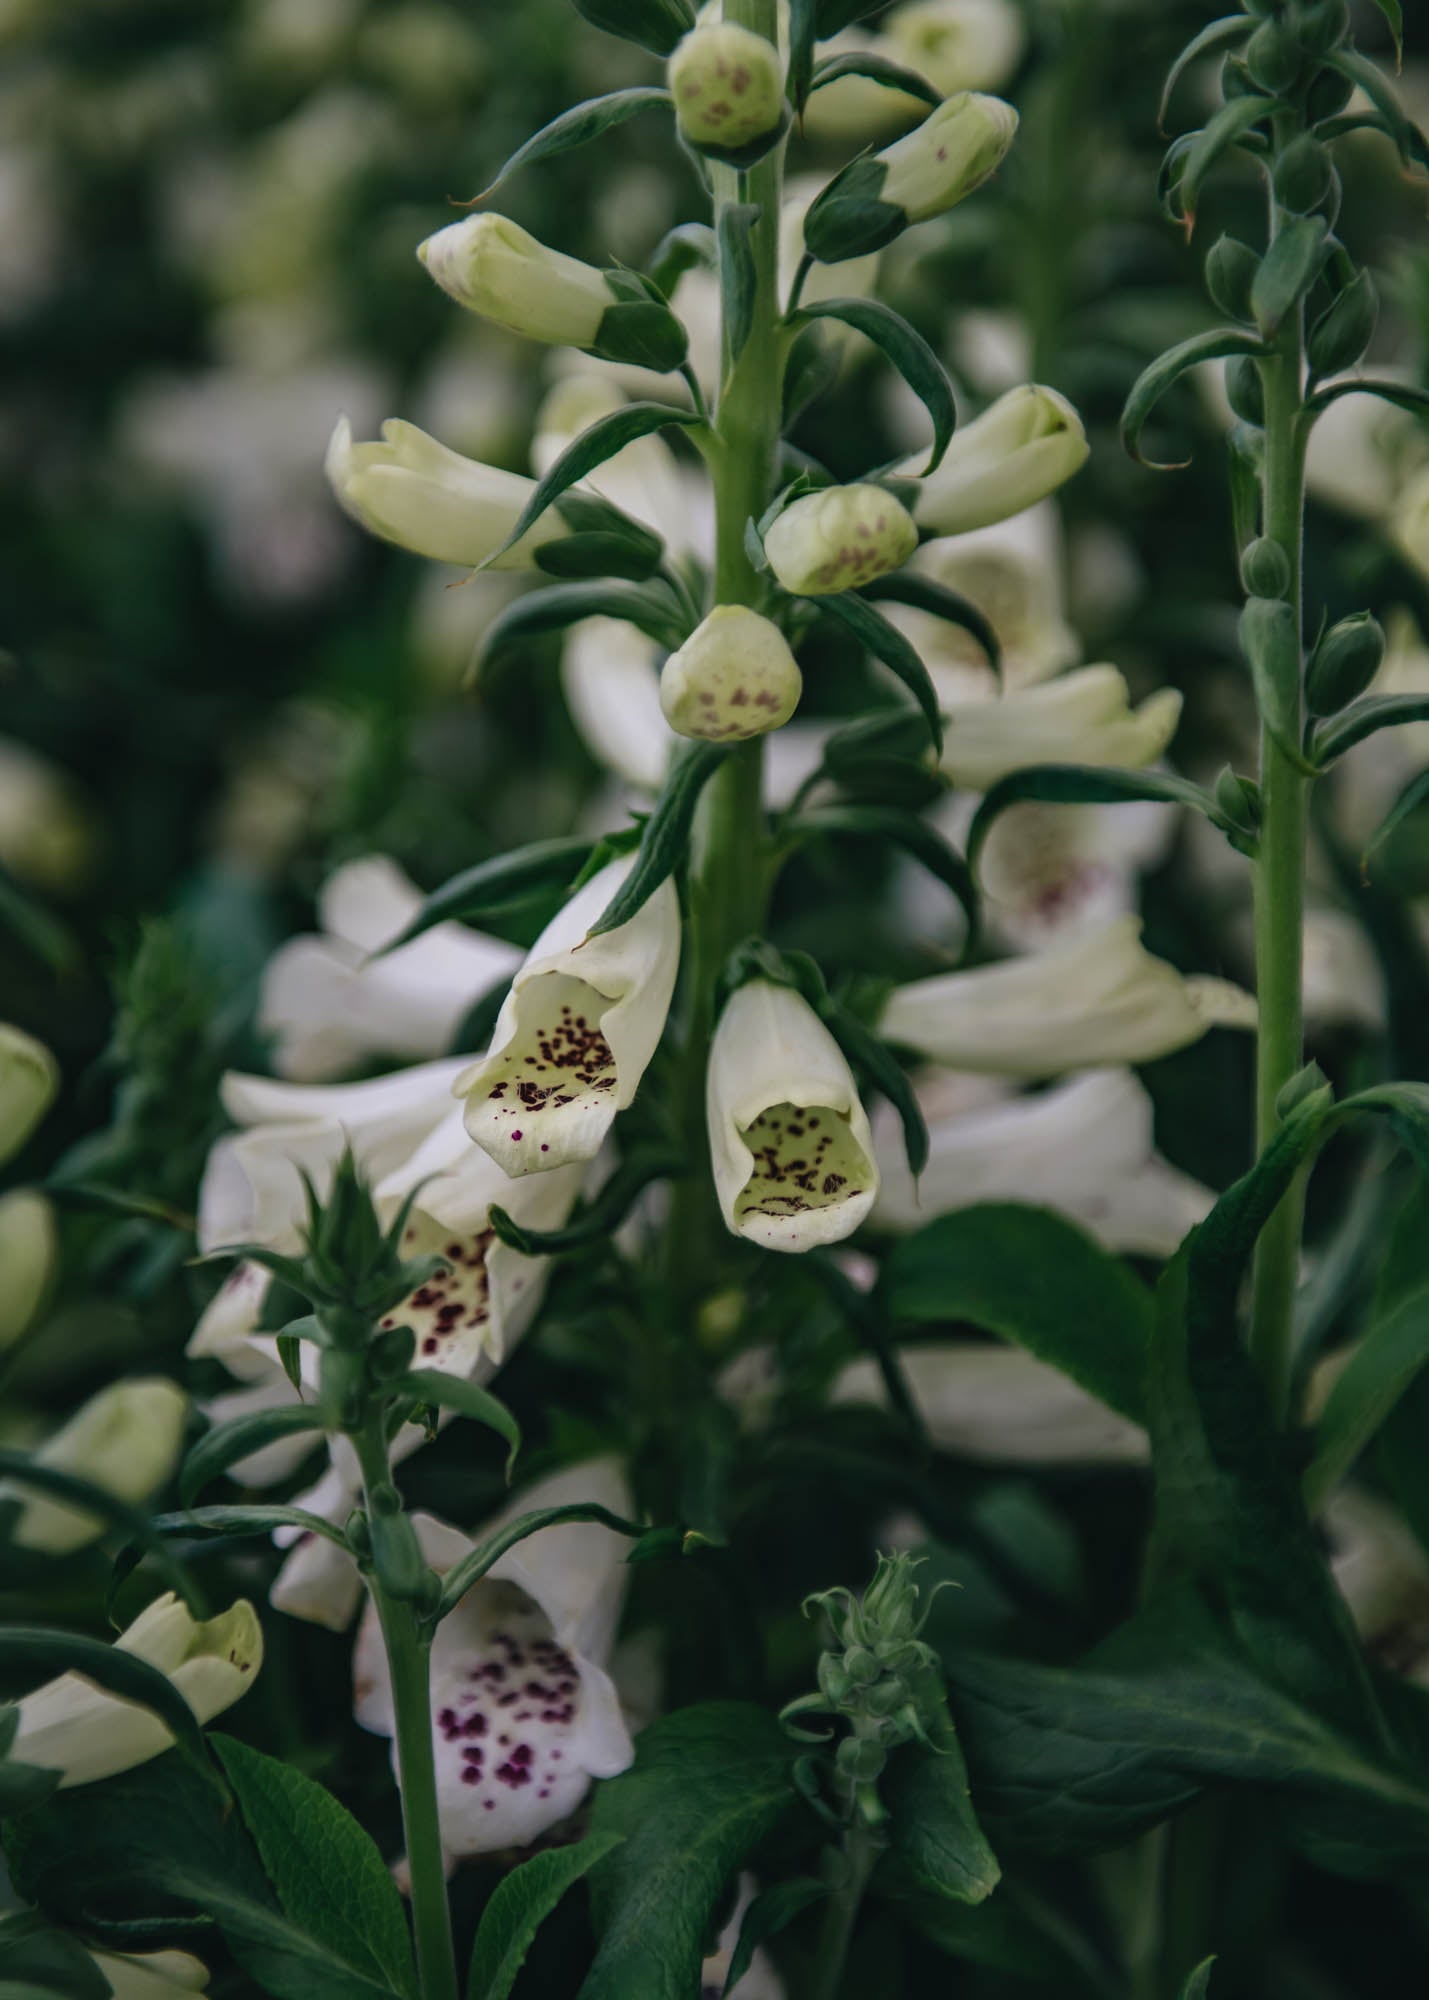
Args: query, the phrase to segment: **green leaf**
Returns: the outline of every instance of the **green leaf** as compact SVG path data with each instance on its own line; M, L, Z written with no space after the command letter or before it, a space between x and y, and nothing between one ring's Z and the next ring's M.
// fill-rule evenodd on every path
M24 892L0 868L0 925L9 930L20 945L55 973L67 974L81 963L81 949L73 933L32 897Z
M989 619L971 600L918 572L904 569L862 585L859 594L869 601L894 601L926 612L966 631L976 640L993 671L1001 672L1001 651L996 632Z
M1214 1954L1204 1960L1188 1976L1181 1990L1180 2000L1206 2000L1210 1990L1210 1976L1216 1960Z
M849 804L824 807L804 814L787 827L790 838L802 839L842 834L877 839L901 847L947 887L960 904L968 922L968 949L976 937L979 921L979 894L969 865L932 823L911 812L890 806Z
M807 1909L832 1894L830 1883L822 1878L805 1876L781 1882L755 1896L746 1909L723 1987L724 2000L731 1996L750 1968L756 1950L771 1937L778 1934Z
M855 329L876 345L923 403L933 423L934 436L927 465L920 477L931 475L941 461L956 429L956 411L951 387L937 355L924 338L896 311L876 299L838 298L802 305L794 317L794 324L830 317Z
M630 921L685 858L695 811L701 791L730 753L726 747L710 743L697 743L685 750L674 766L662 794L643 829L636 860L608 906L587 934L592 937L607 933Z
M574 0L576 11L591 24L626 40L634 42L659 56L668 56L683 37L695 24L694 11L688 0Z
M523 144L507 160L493 180L475 198L461 206L472 207L488 198L512 175L520 169L584 145L646 109L672 106L670 92L659 86L638 86L617 91L573 105Z
M556 1255L597 1244L617 1229L642 1191L655 1179L680 1177L685 1169L684 1154L658 1147L638 1150L629 1155L603 1184L597 1196L560 1230L536 1231L519 1224L498 1204L488 1210L488 1220L501 1241L528 1256Z
M211 1738L284 1913L340 1962L377 1985L414 2000L418 1990L402 1898L372 1838L326 1789L292 1767L224 1735Z
M523 893L539 887L565 888L588 859L592 843L589 839L568 837L540 841L478 864L455 875L428 897L400 933L376 957L395 950L444 921L480 922L487 913Z
M482 571L516 543L553 503L586 476L632 442L667 428L702 429L705 420L696 412L676 406L641 401L629 403L599 419L582 431L543 476L507 538L475 567Z
M936 1671L926 1667L920 1672L919 1713L934 1720L927 1726L932 1748L913 1743L892 1755L880 1788L891 1815L891 1843L915 1888L956 1903L977 1904L988 1898L999 1882L1002 1871L974 1812L963 1755Z
M408 1372L396 1386L397 1393L411 1393L421 1403L455 1410L459 1415L477 1421L503 1438L507 1444L506 1476L509 1483L522 1442L520 1426L508 1408L489 1391L473 1381L437 1370L419 1369Z
M753 243L753 228L760 222L761 210L757 204L733 203L719 206L716 230L723 321L728 364L737 361L746 343L752 326L757 286L757 271Z
M1417 415L1429 414L1429 390L1410 384L1356 377L1345 381L1332 384L1318 390L1307 400L1306 410L1313 413L1319 413L1340 397L1349 394L1370 394Z
M317 1534L345 1549L348 1545L341 1529L322 1517L295 1506L269 1503L252 1505L212 1505L154 1517L155 1531L172 1537L196 1533L240 1536L269 1534L277 1527L292 1526Z
M1312 758L1319 767L1325 768L1348 750L1380 730L1429 719L1429 695L1370 696L1357 702L1339 715L1321 723L1315 732L1312 745Z
M597 1788L591 1830L623 1834L624 1842L592 1874L592 1898L600 1944L578 2000L685 2000L697 1990L707 1931L721 1894L747 1857L797 1802L791 1773L798 1751L766 1710L732 1701L680 1709L658 1720L639 1735L634 1767Z
M1076 1225L1051 1211L1009 1204L979 1204L944 1215L897 1244L885 1264L880 1286L891 1318L908 1323L966 1322L1010 1340L1055 1366L1111 1408L1139 1423L1145 1419L1144 1377L1152 1330L1152 1296L1127 1268Z
M442 1620L503 1554L530 1535L550 1526L594 1521L630 1538L639 1538L646 1533L646 1524L628 1521L596 1503L575 1503L533 1510L519 1516L487 1536L444 1576L441 1596L432 1623Z
M139 1656L93 1638L49 1628L11 1624L0 1628L0 1670L44 1681L74 1671L121 1700L132 1702L153 1713L172 1733L180 1749L205 1773L209 1772L201 1727L187 1701L166 1674Z
M252 1412L211 1429L189 1452L180 1471L179 1497L184 1507L190 1506L203 1486L251 1453L286 1437L323 1429L322 1416L316 1408L301 1403L290 1406Z
M1315 1513L1372 1439L1429 1360L1429 1287L1411 1293L1369 1328L1335 1381L1315 1429L1315 1456L1303 1476L1303 1489L1307 1508Z
M1367 877L1369 858L1386 842L1401 825L1429 801L1429 769L1408 782L1371 836L1361 856L1361 873Z
M483 1912L475 1940L465 2000L507 2000L541 1922L552 1912L566 1892L623 1841L620 1832L594 1832L578 1843L536 1854L503 1877Z
M817 0L789 0L789 55L787 79L788 94L796 112L801 114L812 84L815 42L820 32L817 16Z
M909 640L857 593L844 592L809 600L847 626L863 646L895 674L913 695L922 711L935 752L942 754L943 732L936 691L927 669Z
M931 108L937 108L943 101L941 93L920 73L870 51L856 50L822 58L814 68L809 86L810 93L848 76L864 77L890 89L916 98Z
M1371 0L1388 24L1394 44L1397 68L1402 68L1403 54L1403 16L1401 0Z
M707 224L687 222L675 226L663 237L648 261L647 272L667 300L686 271L701 265L714 270L717 266L717 245L714 232Z
M1191 461L1161 462L1145 458L1139 447L1140 434L1153 409L1170 387L1191 369L1207 361L1235 356L1263 356L1267 350L1258 337L1240 329L1220 328L1191 337L1159 356L1142 372L1129 393L1121 420L1121 439L1126 452L1139 463L1156 470L1179 470Z
M1217 19L1199 31L1181 51L1172 64L1166 78L1159 103L1157 119L1158 129L1164 131L1171 102L1176 86L1189 66L1203 56L1231 46L1248 35L1254 24L1244 14Z
M1161 801L1193 807L1229 836L1237 832L1208 790L1172 773L1074 765L1032 765L1013 772L996 783L982 798L969 828L967 848L968 866L975 871L986 841L996 820L1010 807L1026 801L1056 804L1102 804L1142 801Z
M1384 122L1384 128L1396 147L1405 166L1429 166L1429 147L1422 132L1405 115L1394 92L1376 64L1352 49L1341 47L1328 53L1323 59L1327 66L1337 71L1366 95Z
M92 1481L60 1468L38 1464L30 1454L0 1447L0 1476L50 1495L54 1499L96 1515L109 1524L123 1529L129 1538L143 1548L192 1613L198 1614L200 1601L188 1572L168 1551L148 1515ZM0 1528L0 1543L5 1531ZM7 1557L15 1552L5 1549Z
M1193 230L1202 184L1214 165L1230 150L1243 141L1256 124L1269 119L1275 110L1273 100L1256 95L1233 98L1224 104L1195 136L1186 152L1177 190L1181 210L1188 236Z
M1297 217L1280 228L1258 266L1251 288L1252 313L1264 338L1271 339L1292 309L1306 296L1316 280L1327 251L1327 225L1323 216Z
M483 668L540 635L565 629L588 617L607 617L628 623L667 650L676 650L689 634L689 620L670 586L659 578L643 584L608 579L596 582L578 581L526 593L507 606L487 628L480 655Z

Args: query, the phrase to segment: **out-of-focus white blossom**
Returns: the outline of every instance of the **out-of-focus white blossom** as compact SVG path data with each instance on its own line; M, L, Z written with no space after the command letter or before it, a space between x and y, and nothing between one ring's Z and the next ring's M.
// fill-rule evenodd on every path
M42 754L11 738L0 737L0 865L17 877L52 893L63 893L79 884L89 869L95 848L95 828L73 782Z
M1045 683L1009 691L997 700L957 701L947 706L942 768L954 782L971 790L986 791L1011 771L1044 762L1143 767L1156 761L1167 748L1179 722L1183 699L1178 689L1158 689L1133 710L1125 677L1110 664L1084 666Z
M136 1506L150 1498L173 1474L181 1449L188 1408L187 1395L168 1377L121 1379L94 1395L32 1454L37 1467L78 1476L120 1501ZM21 1509L9 1531L11 1541L27 1550L55 1555L69 1554L107 1533L111 1519L27 1485L22 1481L0 1487L0 1496L21 1499Z
M40 1041L13 1025L0 1021L0 1166L20 1150L53 1102L59 1086L59 1069L52 1054Z

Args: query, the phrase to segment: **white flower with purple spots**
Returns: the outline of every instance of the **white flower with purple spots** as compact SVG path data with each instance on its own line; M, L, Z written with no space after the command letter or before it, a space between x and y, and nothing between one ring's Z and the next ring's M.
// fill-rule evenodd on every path
M707 1079L707 1113L715 1188L729 1230L773 1250L795 1252L841 1240L857 1228L871 1208L880 1183L870 1130L851 1071L835 1039L800 994L774 982L754 979L737 989L723 1009L711 1046Z
M619 1111L628 1107L663 1032L679 961L680 913L674 883L667 877L631 920L599 936L588 935L635 864L631 854L610 862L575 894L537 940L515 979L495 1026L490 1051L456 1078L454 1092L464 1099L466 1131L511 1176L541 1173L594 1158Z
M615 1775L629 1766L634 1752L614 1685L605 1670L622 1607L626 1580L624 1543L614 1532L593 1523L544 1528L509 1551L463 1598L437 1629L431 1652L431 1700L442 1845L450 1863L469 1855L528 1845L579 1807L593 1778ZM592 1500L627 1514L632 1501L617 1463L601 1459L572 1467L526 1490L481 1534L530 1509ZM369 1604L354 1653L355 1714L361 1726L392 1737L395 1723L390 1679L377 1616ZM426 1559L441 1573L453 1568L474 1545L468 1537L425 1514L413 1517Z

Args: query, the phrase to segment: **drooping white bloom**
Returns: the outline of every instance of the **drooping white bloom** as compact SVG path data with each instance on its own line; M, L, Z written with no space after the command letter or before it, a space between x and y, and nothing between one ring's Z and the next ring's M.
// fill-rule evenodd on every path
M869 1125L850 1069L836 1041L802 996L786 986L754 979L737 989L724 1007L711 1044L707 1083L707 1116L716 1194L728 1229L771 1250L797 1252L845 1238L866 1218L878 1191L879 1177Z
M909 0L882 17L876 50L926 77L945 97L962 90L985 91L1000 89L1015 72L1025 41L1024 17L1012 0Z
M994 822L981 851L978 869L990 931L1021 950L1042 949L1079 929L1102 926L1135 910L1140 872L1162 858L1177 826L1175 807L1157 802L1138 801L1106 805L1058 805L1026 800L1007 809ZM965 832L968 814L958 811Z
M113 2000L178 2000L181 1995L202 1992L207 1989L209 1974L203 1963L188 1953L176 1950L138 1954L116 1954L94 1950L89 1956L108 1981Z
M545 343L587 348L595 343L602 318L616 300L601 273L592 266L549 248L508 217L485 211L444 227L419 245L418 256L436 282L461 305L513 333Z
M431 1651L431 1703L442 1845L449 1859L529 1844L577 1809L593 1778L616 1775L631 1763L633 1750L614 1685L605 1670L619 1620L627 1576L622 1538L595 1523L541 1529L500 1558L438 1626ZM632 1502L616 1461L600 1460L574 1466L525 1490L481 1534L530 1509L593 1500L627 1516ZM396 1728L390 1679L376 1614L369 1605L360 1629L353 1662L356 1719L363 1728L392 1737ZM465 1535L423 1514L413 1518L426 1559L442 1574L454 1567L474 1545Z
M75 1474L130 1505L146 1501L172 1474L180 1453L188 1405L186 1393L166 1377L121 1380L96 1393L32 1455L38 1467ZM70 1553L98 1539L111 1526L107 1518L25 1485L7 1481L0 1489L0 1497L20 1497L23 1507L9 1532L12 1542L28 1550L58 1555Z
M880 486L863 483L822 489L793 500L773 521L764 538L766 558L778 582L793 595L820 595L852 589L902 565L917 546L917 528L904 507Z
M48 1292L57 1257L57 1236L53 1207L43 1195L31 1189L17 1189L0 1197L0 1271L5 1275L0 1291L0 1353L10 1346L30 1328Z
M679 42L668 60L667 79L681 133L695 147L735 152L776 131L785 112L783 70L776 48L761 35L731 22L697 26Z
M962 91L946 98L916 129L878 154L886 169L877 199L902 210L910 223L940 215L974 192L998 167L1012 144L1018 125L1018 112L1003 100L978 92Z
M512 531L536 487L532 480L461 456L404 420L388 419L382 425L382 442L355 444L348 419L342 416L334 429L325 461L328 480L343 509L368 532L428 559L470 567L485 562ZM559 514L549 509L518 542L495 559L494 569L531 569L537 548L567 533Z
M634 866L634 854L613 860L577 892L540 935L515 978L495 1026L488 1054L458 1076L453 1088L466 1102L466 1131L511 1175L524 1175L594 1158L618 1111L628 1107L663 1031L678 967L680 940L679 899L668 877L630 921L596 937L588 934Z
M988 699L1049 679L1079 658L1079 641L1066 620L1056 512L1049 502L999 524L922 546L909 567L969 600L990 622L1000 644L1000 673L993 671L976 639L963 628L914 607L890 604L880 608L911 640L932 677L942 708L979 698Z
M889 1107L880 1104L871 1123L883 1180L872 1218L879 1227L899 1232L917 1229L940 1214L988 1201L1012 1201L1051 1208L1081 1224L1111 1251L1167 1258L1213 1205L1213 1192L1161 1159L1155 1148L1151 1099L1131 1070L1109 1069L1083 1073L1032 1095L1014 1095L988 1078L933 1071L917 1079L917 1097L928 1125L929 1161L917 1183L907 1167L898 1121Z
M1257 1014L1252 997L1226 980L1183 975L1142 948L1139 920L1127 917L1028 957L914 981L894 990L880 1020L880 1033L936 1062L963 1070L1037 1079L1077 1068L1144 1062L1192 1043L1214 1025L1253 1028Z
M48 891L63 893L75 887L87 871L95 848L95 828L72 780L51 761L27 745L9 737L0 737L0 863L11 873Z
M1010 691L999 699L953 702L947 710L942 768L956 784L983 792L1013 770L1049 762L1143 767L1163 754L1178 725L1183 699L1178 689L1158 689L1133 710L1125 677L1113 666L1100 664L1078 668L1046 683Z
M1149 1456L1145 1432L1104 1405L1059 1370L1022 1349L1005 1345L962 1343L906 1346L899 1352L902 1369L931 1437L940 1448L992 1464L1139 1464ZM833 1393L835 1402L881 1402L884 1398L882 1379L873 1360L864 1357L850 1364L837 1379Z
M303 1082L326 1082L380 1053L418 1059L443 1055L473 1002L520 963L520 949L454 922L442 923L392 953L374 957L416 916L424 898L392 860L375 854L345 864L326 881L318 899L320 934L294 937L278 948L264 970L258 1017L259 1030L274 1037L273 1065L281 1076Z
M914 511L919 525L939 535L960 534L1005 520L1046 498L1078 471L1090 453L1081 420L1066 398L1044 385L1028 384L1006 392L974 421L959 428L939 466L921 484ZM902 469L909 477L918 474L921 463L914 457Z
M59 1069L52 1054L41 1042L12 1024L0 1022L0 1166L20 1150L52 1103L59 1086Z
M742 740L777 729L792 717L802 691L802 676L783 632L770 620L743 606L721 605L714 608L680 648L667 659L660 676L661 708L672 729L681 735L713 741Z
M16 1761L62 1772L61 1789L110 1777L165 1752L175 1740L166 1725L150 1711L113 1695L77 1673L67 1672L19 1700L19 1725L10 1753ZM202 1723L237 1701L252 1684L263 1657L262 1631L252 1605L241 1599L214 1619L197 1622L172 1592L154 1600L114 1644L164 1672Z

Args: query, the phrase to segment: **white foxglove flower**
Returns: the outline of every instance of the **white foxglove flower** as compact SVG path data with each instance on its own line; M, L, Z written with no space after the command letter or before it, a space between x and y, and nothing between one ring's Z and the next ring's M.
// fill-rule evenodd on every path
M165 1752L175 1740L166 1725L150 1711L113 1695L77 1673L67 1672L19 1700L19 1726L9 1754L17 1761L61 1772L60 1789L108 1778ZM202 1724L229 1707L251 1686L263 1658L262 1629L251 1604L241 1599L216 1618L198 1623L172 1592L155 1599L114 1644L164 1672Z
M761 35L731 22L697 26L678 43L667 63L667 80L681 134L694 147L735 152L778 130L785 113L783 67L775 47Z
M932 1072L917 1079L916 1092L929 1129L929 1161L916 1183L907 1166L898 1120L887 1105L879 1105L871 1124L883 1181L872 1215L876 1225L897 1232L916 1230L940 1214L984 1202L1018 1202L1051 1208L1082 1225L1110 1251L1167 1258L1214 1203L1212 1192L1162 1159L1155 1151L1152 1102L1130 1070L1108 1069L1080 1074L1039 1093L1014 1096L988 1079Z
M355 444L347 417L341 417L332 435L325 462L328 480L343 509L369 533L428 559L469 567L483 563L511 532L535 489L533 480L460 456L404 420L384 421L381 442ZM530 569L539 546L567 533L558 513L550 510L492 565L501 569Z
M453 1088L466 1102L466 1129L479 1146L512 1175L524 1175L594 1158L618 1111L628 1107L663 1031L678 967L680 940L679 899L668 877L629 922L596 937L587 935L635 864L633 853L611 862L577 892L540 935L515 979L496 1023L489 1052L458 1077Z
M1162 858L1176 830L1176 808L1159 802L1137 801L1107 805L1057 805L1024 800L1007 809L993 823L979 858L979 877L984 890L986 918L993 934L1021 950L1043 949L1077 930L1100 926L1135 911L1140 873ZM965 833L970 814L965 794L956 800L954 815Z
M179 2000L182 1995L202 1992L207 1990L209 1974L202 1962L188 1953L175 1949L143 1954L116 1954L99 1951L90 1952L93 1962L108 1981L113 2000Z
M346 863L327 880L318 899L320 934L297 936L279 947L264 969L258 1017L259 1030L273 1037L273 1065L281 1076L303 1082L327 1082L380 1053L414 1059L444 1055L471 1006L484 992L513 972L521 957L518 948L453 922L440 924L390 954L375 956L415 918L424 898L392 860L376 854Z
M999 640L1001 673L993 671L976 639L962 628L914 607L890 604L881 609L905 633L928 668L943 709L974 699L991 699L1048 679L1074 663L1081 648L1066 619L1057 519L1054 507L1050 502L990 527L923 545L909 567L968 599L989 621Z
M27 745L8 737L0 737L0 863L12 874L50 892L63 893L74 888L87 872L95 849L95 827L71 779L52 762Z
M900 1363L930 1436L940 1448L988 1463L1033 1464L1140 1464L1150 1455L1145 1432L1101 1403L1062 1372L1022 1349L1000 1344L943 1343L902 1347ZM835 1402L881 1402L884 1398L883 1380L871 1358L852 1362L837 1379L833 1393Z
M1192 1043L1215 1025L1252 1029L1257 1015L1253 997L1228 982L1211 977L1185 976L1142 948L1139 920L1128 917L1028 957L909 982L890 995L879 1024L880 1034L935 1061L957 1069L1035 1079L1077 1068L1144 1062Z
M1005 393L975 420L958 429L940 465L921 483L914 511L919 525L939 535L960 534L1008 519L1044 499L1077 473L1090 453L1081 420L1067 399L1050 388L1030 383ZM902 469L909 476L917 476L920 461L913 457Z
M58 1246L53 1207L43 1195L31 1189L17 1189L0 1197L0 1269L5 1275L0 1291L0 1353L17 1341L33 1323L47 1295L56 1264Z
M77 1475L122 1501L136 1506L149 1498L171 1477L181 1451L188 1404L186 1393L168 1378L154 1377L119 1381L97 1393L32 1454L37 1466ZM0 1498L20 1497L23 1507L9 1532L11 1541L28 1550L62 1556L86 1546L108 1531L109 1519L26 1486L25 1482L0 1486Z
M614 1685L606 1671L627 1581L622 1537L596 1524L579 1524L542 1529L505 1554L438 1626L431 1650L431 1700L441 1838L448 1860L531 1843L578 1808L593 1778L612 1776L629 1767L634 1752ZM593 1499L624 1515L630 1512L629 1490L614 1460L574 1466L526 1490L480 1534L530 1509ZM363 1728L392 1737L396 1722L386 1657L375 1612L368 1606L360 1629L353 1662L356 1719ZM444 1574L474 1546L466 1536L425 1515L414 1521L426 1560Z
M0 1022L0 1166L21 1149L52 1103L59 1086L59 1068L49 1050L35 1038L9 1023Z
M880 20L876 51L926 77L946 98L961 90L984 91L1000 89L1015 72L1026 40L1024 17L1012 0L908 0L908 4L896 6Z
M513 333L545 343L587 348L595 344L603 316L616 301L601 272L590 265L549 248L508 217L485 211L444 227L419 245L418 256L436 282L461 305Z
M814 202L805 223L805 238L812 253L822 261L838 261L879 248L907 225L943 214L972 193L999 167L1015 136L1019 117L1012 106L995 97L965 91L945 99L914 130L870 158L859 159L837 176Z
M1133 710L1124 676L1113 666L1101 664L1078 668L1052 681L1012 691L996 700L957 701L948 706L941 768L956 784L983 792L1014 770L1046 762L1144 767L1161 756L1176 731L1183 703L1178 689L1158 689Z
M660 675L660 701L665 718L679 735L714 741L742 740L780 728L794 714L802 689L802 676L783 632L770 620L743 606L721 605L714 608L678 650L667 659Z
M802 996L786 986L754 979L737 989L723 1009L711 1044L707 1084L707 1112L715 1190L728 1229L771 1250L797 1252L848 1237L868 1215L880 1184L869 1125L851 1071L836 1041Z
M780 585L793 595L817 595L850 590L902 565L917 546L917 527L903 506L880 486L862 483L822 489L798 498L785 507L766 532L764 542L768 563Z

